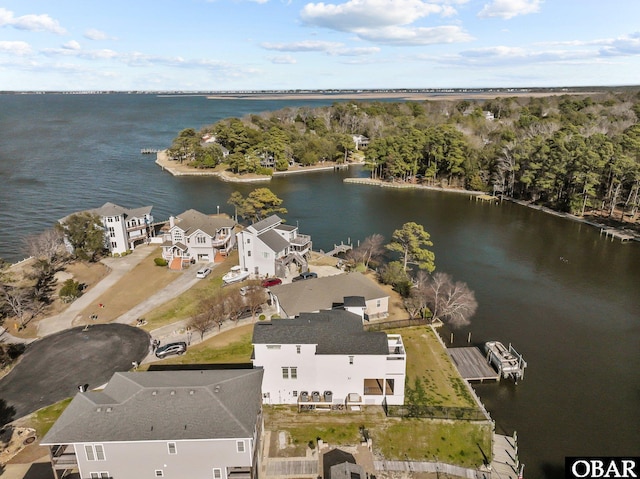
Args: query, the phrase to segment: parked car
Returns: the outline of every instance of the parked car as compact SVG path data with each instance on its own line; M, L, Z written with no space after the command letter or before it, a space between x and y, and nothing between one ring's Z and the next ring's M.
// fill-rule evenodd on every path
M273 277L275 278L271 278L265 279L262 283L262 287L266 288L282 284L282 280L279 278L277 278Z
M156 357L162 359L167 356L176 354L180 355L184 354L187 350L187 344L184 342L175 342L173 343L168 343L157 348L155 353Z
M305 280L313 278L317 278L317 273L308 271L302 273L298 276L292 278L292 282L300 281L301 280Z
M253 291L258 291L263 289L261 286L257 285L248 285L240 288L240 293L243 297L244 296Z
M196 277L202 279L202 278L206 278L211 272L211 269L209 268L202 268L204 269L200 269L196 274Z

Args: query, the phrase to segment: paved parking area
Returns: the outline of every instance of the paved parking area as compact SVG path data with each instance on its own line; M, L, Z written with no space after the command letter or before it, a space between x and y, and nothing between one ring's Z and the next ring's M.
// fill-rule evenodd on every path
M150 338L147 332L141 329L121 324L98 324L87 327L78 327L54 334L29 344L19 362L9 374L0 380L0 426L68 397L73 396L78 392L78 385L85 385L89 388L94 388L105 384L115 372L131 370L133 361L141 362L147 355L150 345Z

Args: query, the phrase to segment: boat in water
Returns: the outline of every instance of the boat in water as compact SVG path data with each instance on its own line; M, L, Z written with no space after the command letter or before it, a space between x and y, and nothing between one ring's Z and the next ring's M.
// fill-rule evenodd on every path
M232 267L229 272L224 275L222 279L225 284L230 284L243 281L249 277L249 271L243 271L239 265Z
M495 341L490 341L485 343L486 354L488 362L506 379L510 377L516 382L524 377L524 370L527 365L522 356L509 344L508 348L504 346L501 342Z

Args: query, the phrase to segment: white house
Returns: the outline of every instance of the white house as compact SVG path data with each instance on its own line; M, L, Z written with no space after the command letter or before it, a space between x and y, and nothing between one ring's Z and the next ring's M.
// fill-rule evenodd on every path
M147 243L154 234L152 225L153 219L151 212L152 206L143 207L132 209L122 207L113 203L107 202L103 206L94 209L86 210L86 212L98 215L104 228L105 234L105 247L112 254L116 253L121 254L129 250L133 250L136 246ZM62 224L71 215L59 220Z
M269 294L279 316L289 318L297 316L302 312L313 312L338 308L346 309L357 314L364 320L369 320L383 318L388 316L389 300L389 294L374 281L361 273L354 272L350 273L334 275L270 287Z
M210 262L225 256L232 250L235 244L235 238L234 229L236 222L228 216L223 214L210 216L191 209L175 217L170 217L168 228L164 228L162 248L163 250L162 257L171 263L171 267L179 269L184 264L197 261Z
M358 150L361 148L367 147L369 145L370 139L360 134L356 135L352 135L352 139L353 139L355 145L355 149Z
M259 369L234 369L230 370L195 370L116 373L103 390L78 393L40 443L49 448L54 475L58 479L76 470L82 479L199 478L224 479L256 479L259 466L261 433L263 428L260 387L263 371Z
M271 276L286 277L290 274L297 275L299 270L306 271L308 267L307 261L312 248L311 236L299 234L297 226L286 225L276 214L247 227L237 234L237 241L240 265L243 270L258 276Z
M404 390L406 371L406 352L400 335L364 331L361 320L357 315L343 310L333 310L314 313L303 313L293 319L275 319L268 322L260 322L255 325L253 336L253 365L265 369L262 386L263 402L267 404L296 404L303 406L326 407L357 404L382 404L385 399L387 404L402 405L404 401Z

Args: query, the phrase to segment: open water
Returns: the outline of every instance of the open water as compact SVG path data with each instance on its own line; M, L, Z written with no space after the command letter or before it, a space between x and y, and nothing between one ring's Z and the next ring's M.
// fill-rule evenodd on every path
M640 455L640 244L621 244L600 238L597 229L509 203L495 206L473 202L465 195L438 192L395 190L342 183L345 176L366 174L353 168L350 172L308 174L274 178L269 186L289 208L288 222L298 222L302 233L312 234L315 249L330 249L335 241L358 240L377 232L389 238L393 230L410 220L422 224L432 237L438 270L448 272L474 289L480 307L469 328L454 332L455 346L465 346L469 331L474 345L491 339L513 344L530 364L518 387L506 382L475 387L502 433L518 432L521 461L525 463L525 478L563 477L564 456L584 455ZM152 205L155 218L160 221L191 207L207 213L232 210L225 202L234 189L246 194L256 186L228 184L212 178L172 177L154 164L154 155L140 155L140 148L165 148L182 128L198 128L224 118L300 105L330 105L333 99L311 101L213 100L197 97L113 94L109 95L0 95L0 256L13 262L23 257L20 238L50 227L56 220L72 212L112 202L128 207Z

